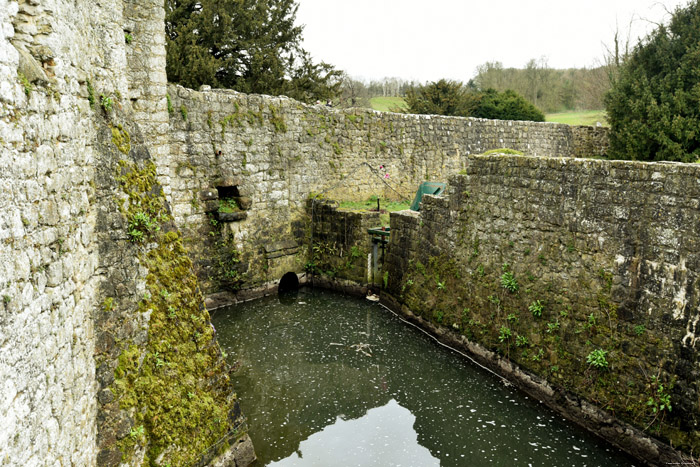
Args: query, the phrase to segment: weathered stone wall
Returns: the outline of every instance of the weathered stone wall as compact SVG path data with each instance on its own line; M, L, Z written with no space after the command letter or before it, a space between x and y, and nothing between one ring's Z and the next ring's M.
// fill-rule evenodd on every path
M603 158L607 155L609 147L608 128L588 126L572 126L570 129L572 136L572 149L571 156L579 158Z
M557 156L598 155L606 149L597 138L562 125L381 114L357 110L339 112L319 106L312 108L284 98L248 96L226 91L198 92L166 85L162 3L155 0L41 0L0 2L0 207L5 216L0 217L0 390L0 458L3 464L135 465L147 460L159 463L206 463L231 446L229 461L243 465L254 457L199 290L199 283L208 292L254 286L277 279L286 271L301 271L312 257L304 246L311 230L306 202L313 190L334 198L410 198L423 179L438 179L467 168L465 155L501 147ZM359 281L365 260L357 256L340 274ZM362 231L368 216L343 215ZM347 258L339 254L330 269L340 270ZM343 243L352 251L362 240ZM331 239L331 231L319 232L319 238ZM185 246L191 247L192 267Z
M243 465L254 457L202 299L178 234L169 219L168 206L155 179L155 162L168 156L162 2L109 0L97 3L82 0L0 1L0 187L0 350L0 463L4 465L97 465L140 464L144 458L163 463L206 463L231 446L227 460ZM148 227L134 222L139 209L149 215L157 205L160 213ZM146 246L135 241L133 232L157 227Z
M468 158L466 174L450 177L448 198L425 197L420 214L407 211L392 214L390 248L385 270L389 271L389 301L463 347L485 349L490 365L515 375L511 362L531 376L520 381L530 390L542 382L535 394L647 462L660 465L679 460L669 447L641 439L654 436L689 454L700 448L698 381L700 367L696 348L699 313L700 246L697 236L700 203L699 168L694 165L502 156L473 156ZM637 427L638 437L613 417Z
M308 200L308 207L310 223L310 236L305 243L310 250L308 254L309 260L305 268L310 273L332 279L336 278L351 281L362 286L381 281L380 276L372 277L372 272L368 267L369 258L372 252L372 236L368 234L368 229L380 226L380 212L360 212L347 209L338 209L336 202L320 200Z
M169 153L168 135L169 127L166 96L167 92L166 60L164 25L165 13L162 0L123 0L123 9L124 13L123 27L126 45L127 75L129 86L129 102L133 112L131 116L147 136L146 144L159 167L168 165L167 160ZM160 181L163 185L167 196L169 192L169 180L161 176Z
M95 354L98 384L98 465L115 466L125 462L131 465L206 465L233 446L230 454L240 466L254 461L251 442L246 433L246 426L228 377L228 368L216 342L215 334L181 237L175 226L161 187L158 183L156 166L144 144L138 127L119 111L108 115L98 137L99 154L96 175L100 209L104 213L97 222L100 264L107 272L100 286L100 296L104 298L94 314L97 339ZM126 145L118 144L117 135L128 140Z
M242 94L223 90L199 92L176 86L169 86L171 140L169 165L159 168L162 180L169 180L175 220L186 234L205 291L212 292L224 287L253 287L263 282L276 280L287 271L300 271L306 259L293 244L279 251L267 251L268 246L277 245L284 239L300 244L306 201L312 192L322 192L325 197L340 200L363 200L374 194L383 199L412 199L419 184L426 180L442 180L466 167L466 156L497 148L512 148L532 155L571 156L575 154L597 156L605 153L606 129L581 130L558 124L393 114L357 109L339 111L322 106L308 106L286 98ZM240 196L245 198L245 217L221 226L212 222L217 207L216 186L235 186ZM212 262L211 252L226 253ZM271 252L276 261L265 261Z
M113 46L124 41L118 19L122 2L50 1L0 2L0 186L0 296L0 329L0 463L7 465L94 465L96 461L96 389L93 353L96 341L91 317L99 290L98 251L95 232L96 223L93 143L96 133L86 95L88 78L95 89L126 92L126 79L121 70L125 64L123 47Z

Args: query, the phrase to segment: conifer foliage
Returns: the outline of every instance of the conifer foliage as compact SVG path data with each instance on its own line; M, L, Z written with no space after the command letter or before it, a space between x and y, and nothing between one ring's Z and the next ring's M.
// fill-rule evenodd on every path
M204 83L213 87L236 89L241 92L289 96L305 102L330 99L339 94L340 72L326 62L314 63L308 53L301 46L303 28L294 24L298 6L294 0L166 0L166 39L167 61L166 68L168 80L195 89Z
M511 90L501 92L491 89L480 91L456 81L442 80L409 88L406 93L406 108L405 112L409 113L488 118L489 119L540 121L544 121L543 113L517 93Z
M459 116L469 116L476 106L475 100L470 96L461 82L442 79L436 82L411 87L407 90L405 99L408 113Z
M664 160L686 162L693 162L700 158L700 3L696 0L685 7L676 9L667 25L661 25L644 40L637 45L626 59L606 98L606 109L611 127L610 142L610 153L613 158L637 160Z

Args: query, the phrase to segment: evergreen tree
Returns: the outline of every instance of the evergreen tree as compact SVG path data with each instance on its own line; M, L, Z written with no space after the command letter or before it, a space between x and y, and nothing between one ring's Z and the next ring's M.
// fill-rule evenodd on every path
M242 92L289 96L307 102L319 99L333 98L339 93L340 73L327 63L314 64L309 55L301 46L302 27L294 25L298 5L292 0L166 0L166 41L167 59L166 70L170 81L194 88L204 84L238 90Z
M545 121L545 115L522 96L511 90L507 90L501 93L493 89L489 89L480 94L480 98L477 106L470 116L484 118L506 120L539 121Z
M676 9L668 25L662 25L636 46L623 64L606 98L607 115L611 126L610 141L610 152L612 157L623 159L644 160L666 160L692 162L700 158L700 3L696 0L684 8Z
M406 92L405 100L407 109L406 113L458 116L470 116L476 105L474 96L467 93L462 83L455 81L451 81L442 79L434 82L409 88Z

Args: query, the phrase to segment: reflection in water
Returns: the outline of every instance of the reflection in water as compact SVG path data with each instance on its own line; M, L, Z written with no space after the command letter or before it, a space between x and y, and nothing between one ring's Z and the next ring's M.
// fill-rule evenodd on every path
M219 343L228 354L230 362L238 361L241 369L232 376L244 412L248 418L251 436L261 465L283 460L279 465L311 459L331 444L330 437L349 430L353 434L340 436L332 463L302 464L343 466L398 465L405 449L418 450L431 454L428 460L400 462L405 467L422 467L434 457L443 466L520 465L605 466L632 465L632 460L533 401L458 355L436 344L422 333L404 324L376 304L327 292L302 290L292 302L271 297L218 312L214 318ZM414 418L391 428L403 436L387 442L387 452L366 451L364 457L357 461L340 462L361 446L383 446L382 433L364 427L362 420L375 416L375 409L381 414L409 411ZM373 463L378 455L389 455L394 463Z
M269 464L276 467L317 466L375 466L379 467L416 465L428 467L441 465L439 460L432 456L428 450L418 444L417 433L412 429L416 417L407 409L402 407L393 399L382 407L371 409L361 418L354 420L344 420L339 416L333 424L314 434L300 443L299 450L286 459Z
M279 292L278 295L279 303L283 305L293 305L297 304L299 292L298 288L292 290L287 290Z

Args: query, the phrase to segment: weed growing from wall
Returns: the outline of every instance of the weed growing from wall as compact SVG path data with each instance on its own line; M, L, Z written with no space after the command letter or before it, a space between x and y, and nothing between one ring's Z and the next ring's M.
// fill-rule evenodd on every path
M530 304L528 308L534 317L541 317L544 309L544 305L542 304L540 300L536 300L536 301Z
M100 94L100 104L104 111L108 113L112 111L113 109L114 102L112 98L104 95L105 94Z
M92 84L90 80L88 80L90 79L86 80L86 86L88 94L88 101L91 108L94 108L95 102L95 92Z
M609 364L606 358L608 351L600 349L595 349L589 353L586 359L587 363L592 367L602 370L608 369Z
M29 98L33 90L33 86L22 72L18 71L18 78L23 87L25 95Z
M501 286L509 292L512 293L517 293L519 289L518 283L511 271L505 270L501 277ZM503 266L507 269L507 265Z

